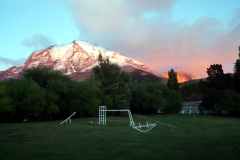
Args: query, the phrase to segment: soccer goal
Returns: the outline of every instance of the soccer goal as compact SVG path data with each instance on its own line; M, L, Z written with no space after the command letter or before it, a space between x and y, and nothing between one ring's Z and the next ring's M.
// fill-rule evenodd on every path
M107 111L110 112L128 112L129 117L130 121L130 127L131 127L141 132L148 132L157 125L156 123L150 124L149 125L147 121L146 124L147 125L141 125L139 122L139 126L135 125L134 121L132 117L131 111L128 109L119 109L107 110L107 108L106 106L99 106L99 124L106 125L106 113Z

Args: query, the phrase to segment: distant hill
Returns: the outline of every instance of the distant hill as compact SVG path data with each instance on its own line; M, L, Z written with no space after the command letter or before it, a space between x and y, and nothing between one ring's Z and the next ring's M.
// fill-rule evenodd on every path
M179 84L182 100L183 101L187 102L188 101L201 101L202 99L202 94L199 87L199 81L202 80L206 80L206 77L205 79L201 79L191 80L187 82L181 83Z

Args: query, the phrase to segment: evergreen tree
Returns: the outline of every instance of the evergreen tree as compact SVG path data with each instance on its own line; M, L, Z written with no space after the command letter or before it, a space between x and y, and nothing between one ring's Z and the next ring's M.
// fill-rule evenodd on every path
M168 89L174 90L179 92L179 86L177 76L177 72L176 74L172 68L168 73L168 78L169 76L167 86L170 88Z
M129 84L131 80L131 78L130 74L124 71L121 71L121 68L116 64L111 64L108 58L104 59L100 53L98 58L99 64L100 65L93 68L94 79L99 82L100 82L101 86L102 87L100 87L106 97L110 97L112 105L108 107L113 108L124 108L129 107L129 105L131 94L129 87Z

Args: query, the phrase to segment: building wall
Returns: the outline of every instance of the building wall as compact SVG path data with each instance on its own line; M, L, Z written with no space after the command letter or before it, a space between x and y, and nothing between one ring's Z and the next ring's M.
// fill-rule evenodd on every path
M183 106L180 112L182 114L199 114L199 104L202 102L200 101L196 101L192 102L182 102L182 106Z

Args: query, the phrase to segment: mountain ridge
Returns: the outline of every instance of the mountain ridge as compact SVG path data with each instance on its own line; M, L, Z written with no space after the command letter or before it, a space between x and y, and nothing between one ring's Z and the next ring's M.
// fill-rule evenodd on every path
M109 58L110 62L119 65L122 69L131 73L133 77L133 81L137 82L146 81L161 81L164 83L166 83L168 76L167 72L161 75L153 71L147 66L143 63L134 59L125 56L119 52L110 51L100 46L94 45L85 41L75 40L72 42L67 44L48 46L50 47L33 52L27 59L24 64L18 67L13 66L4 71L0 71L0 81L11 78L15 79L17 78L21 78L21 72L24 68L41 67L48 67L54 70L59 70L64 74L75 80L82 81L89 77L91 73L92 68L98 64L98 58L99 54L102 54L103 58ZM180 83L195 79L196 79L194 75L179 71L178 74L178 79Z
M24 68L41 67L48 67L52 69L61 71L62 73L71 77L78 75L84 75L86 79L90 73L91 69L98 64L98 54L102 54L103 58L109 58L110 62L118 64L121 68L128 67L128 71L132 66L133 70L140 70L147 73L154 75L160 79L165 79L161 75L152 71L149 67L137 60L124 56L123 53L110 51L100 46L93 45L87 42L83 41L76 41L76 40L71 43L57 46L50 46L44 49L33 52L27 59L24 64L18 67L15 66L11 67L4 71L0 71L0 80L8 79L13 78L21 78L21 72ZM82 80L84 79L78 78Z
M183 83L188 81L190 80L194 80L197 78L195 76L189 73L187 73L182 71L178 71L176 72L177 74L177 78L179 83ZM168 72L166 72L162 74L163 77L168 78Z

